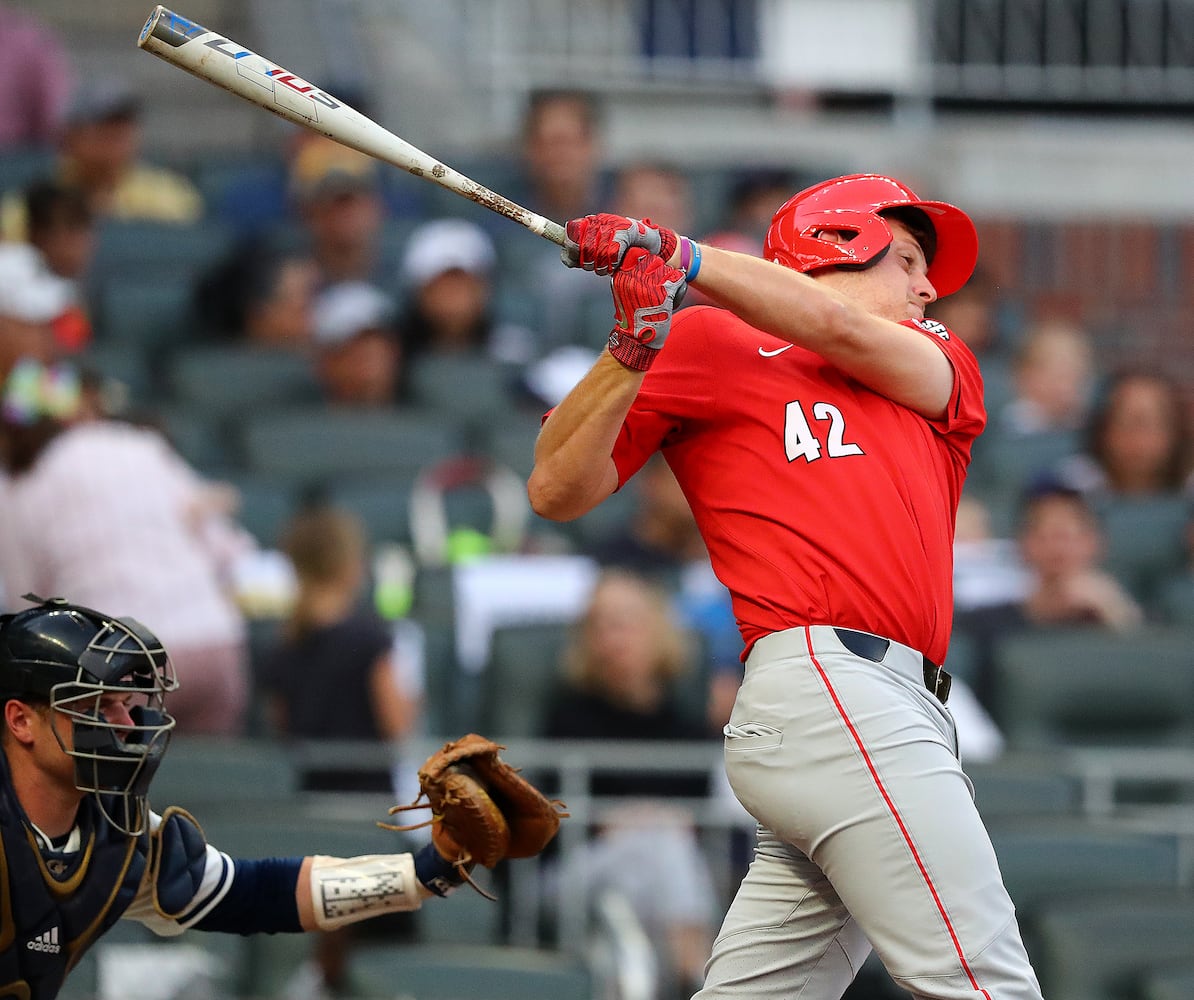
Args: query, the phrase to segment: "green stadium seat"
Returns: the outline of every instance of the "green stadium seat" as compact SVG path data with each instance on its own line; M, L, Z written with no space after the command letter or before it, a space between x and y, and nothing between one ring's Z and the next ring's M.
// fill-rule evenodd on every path
M540 624L503 626L493 630L489 660L480 677L479 716L477 722L480 731L494 734L501 738L532 738L541 736L550 698L561 680L563 651L568 641L570 625L563 623L544 623Z
M175 274L150 281L134 276L115 277L101 285L95 316L96 336L99 343L128 345L142 349L152 359L193 340L196 334L192 305L192 289L189 279Z
M363 1000L412 996L424 1000L562 1000L593 1000L593 980L582 959L556 952L531 948L470 946L467 950L454 945L401 946L361 948L352 955L349 972L350 985Z
M273 350L247 345L204 345L182 348L170 357L167 364L167 377L175 400L186 407L220 419L234 418L250 412L259 413L286 406L317 403L321 398L321 390L309 357L294 351Z
M1144 626L1125 634L1114 634L1100 628L1036 629L1007 636L996 647L993 714L1003 730L1010 749L1032 749L1065 745L1188 746L1194 738L1194 674L1190 669L1190 633L1160 626Z
M1187 558L1185 535L1192 513L1190 500L1184 495L1141 498L1110 498L1099 501L1095 506L1101 520L1106 546L1105 565L1144 605L1151 605L1158 596L1165 581L1182 568Z
M235 739L175 735L151 784L150 801L158 812L170 805L181 806L194 814L203 824L205 814L228 811L263 810L295 802L298 790L298 771L285 746L271 739Z
M416 358L409 368L409 384L414 404L438 413L453 414L455 418L481 422L482 426L503 419L515 405L515 397L512 388L518 370L483 355L444 355L426 354Z
M165 279L181 280L190 286L200 274L230 251L234 241L234 230L227 224L213 220L186 225L145 221L106 220L98 227L93 280L104 286L110 279L138 280L149 286Z
M1194 995L1194 965L1184 965L1152 971L1144 975L1140 991L1141 1000L1190 1000Z
M324 407L304 407L281 413L254 415L241 426L242 455L247 470L290 479L297 484L322 485L346 476L412 472L461 450L463 438L457 426L423 414L397 410L374 411L339 409Z
M1194 895L1183 890L1116 893L1077 901L1059 900L1045 906L1039 918L1034 962L1045 995L1052 1000L1118 1000L1125 997L1138 997L1139 984L1153 974L1190 960L1194 930Z
M1057 900L1108 891L1146 889L1162 892L1177 888L1179 881L1179 846L1177 836L1124 831L1094 825L1088 820L1069 818L1031 820L1020 817L1007 817L987 824L1006 886L1023 920L1031 921L1041 906Z

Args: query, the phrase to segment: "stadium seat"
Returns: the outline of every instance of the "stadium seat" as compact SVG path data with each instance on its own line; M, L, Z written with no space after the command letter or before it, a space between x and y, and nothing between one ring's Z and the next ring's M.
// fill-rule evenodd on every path
M992 513L992 530L998 537L1006 537L1014 532L1015 525L1009 522L1015 515L1019 499L1029 485L1055 468L1059 462L1080 449L1080 440L1076 432L1062 431L1020 435L1004 433L996 427L989 429L975 441L967 485L979 499L987 503ZM1008 523L997 523L997 517Z
M120 384L127 393L129 405L135 409L155 400L160 395L151 366L145 352L136 344L115 342L111 343L93 343L76 359L81 367Z
M199 412L175 405L163 405L155 408L154 421L179 454L190 464L204 475L211 477L221 477L234 465L234 454L230 449L224 429L220 423Z
M1016 818L1038 818L1048 816L1076 816L1080 806L1080 786L1076 777L1051 768L1037 756L1019 760L1014 754L1005 754L991 762L964 766L975 788L975 803L985 822L1004 821Z
M192 341L196 334L192 305L192 290L190 280L180 275L167 275L151 280L136 276L120 276L104 282L99 289L95 319L97 342L128 345L141 349L152 359Z
M273 350L247 345L204 345L183 348L172 355L167 362L167 376L174 398L186 407L220 419L235 417L250 411L258 413L285 406L317 403L321 397L321 391L309 358L295 351Z
M205 269L212 265L231 249L234 233L230 225L212 220L186 225L141 221L106 220L98 227L93 278L102 285L115 278L127 281L135 279L147 285L156 284L163 280L180 280L190 286Z
M1100 517L1106 544L1105 565L1144 605L1151 605L1158 596L1165 581L1182 568L1188 558L1184 535L1192 513L1190 498L1180 495L1142 498L1111 498L1102 500L1095 505Z
M401 471L394 474L374 474L335 481L329 487L328 496L332 502L357 515L363 523L371 545L389 541L408 544L410 539L410 493L415 477L413 473Z
M318 485L346 476L416 470L461 450L462 437L458 427L423 414L396 410L374 411L305 407L283 413L254 415L241 428L243 456L247 470L291 479L295 484Z
M1190 1000L1194 995L1194 965L1183 965L1173 968L1168 968L1148 973L1143 977L1140 993L1141 1000Z
M528 624L495 628L491 641L489 661L481 675L478 726L480 730L504 738L513 737L532 738L541 736L550 698L562 675L562 655L569 636L569 625L561 623Z
M237 471L223 477L238 491L240 503L235 515L237 522L253 535L262 546L271 547L278 545L282 530L298 508L303 497L289 479L242 473Z
M1138 984L1154 973L1181 963L1189 963L1194 935L1194 894L1177 890L1122 893L1076 901L1059 900L1044 906L1038 921L1036 950L1033 957L1045 996L1053 1000L1118 1000L1123 997L1138 996Z
M247 809L267 809L296 801L298 786L298 772L284 745L271 739L241 739L174 736L151 786L150 801L159 812L169 805L181 806L193 812L203 824L205 813L230 810L241 814Z
M421 1000L467 1000L474 997L489 1000L590 1000L593 996L591 975L581 959L552 951L528 948L436 945L400 946L361 948L351 956L349 980L358 997L391 1000L395 997L417 997ZM454 900L448 900L444 906L451 906Z
M6 148L0 154L0 193L21 190L31 183L51 174L57 155L55 150L50 146L33 145Z
M496 462L510 468L525 481L529 477L534 461L534 450L541 424L541 414L534 412L525 413L513 409L503 417L489 422L483 429L480 445L483 451Z
M1145 889L1161 892L1177 888L1179 881L1179 846L1177 836L1122 831L1092 824L1089 820L1070 818L1027 819L1021 816L992 821L988 826L1007 889L1024 921L1030 922L1043 904L1098 892Z
M517 376L516 369L482 355L466 354L438 355L428 354L416 358L409 368L409 383L413 401L417 406L484 425L503 418L514 404L513 383Z
M1188 746L1194 736L1194 681L1190 669L1191 638L1189 632L1157 626L1143 626L1127 634L1114 634L1100 628L1036 629L1007 636L995 648L992 711L1013 750L1072 745Z

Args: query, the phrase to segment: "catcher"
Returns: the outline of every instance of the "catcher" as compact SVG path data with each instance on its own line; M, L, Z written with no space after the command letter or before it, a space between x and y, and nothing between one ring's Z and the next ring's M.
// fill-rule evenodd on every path
M176 724L165 708L165 696L178 686L164 647L141 623L65 602L28 597L36 606L0 617L0 700L4 714L0 750L0 998L52 1000L83 953L121 917L136 920L163 936L193 929L244 934L330 930L388 913L417 909L425 898L447 895L467 880L472 866L538 853L558 829L559 810L498 757L499 747L473 734L436 752L420 773L433 808L432 841L417 852L341 859L329 857L234 859L208 844L193 816L173 806L158 814L148 807L146 793Z

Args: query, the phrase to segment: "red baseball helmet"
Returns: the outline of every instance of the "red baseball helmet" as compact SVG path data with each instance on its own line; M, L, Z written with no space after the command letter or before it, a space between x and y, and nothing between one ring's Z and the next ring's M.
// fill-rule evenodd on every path
M953 293L964 285L976 265L978 250L977 232L972 221L963 211L947 203L919 199L907 186L885 175L855 174L824 181L795 194L774 215L764 243L764 257L802 273L831 266L864 267L877 262L892 243L892 234L880 211L901 207L917 208L925 212L936 233L937 246L928 270L928 277L940 298ZM843 231L857 234L847 242L835 243L818 237L822 231Z

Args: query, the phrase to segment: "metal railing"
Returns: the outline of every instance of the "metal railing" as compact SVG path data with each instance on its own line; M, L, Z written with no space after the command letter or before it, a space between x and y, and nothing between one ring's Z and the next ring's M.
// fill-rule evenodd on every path
M820 91L857 90L852 80L878 58L930 69L922 78L929 97L997 101L1189 103L1194 100L1194 4L1189 0L701 0L585 0L441 0L432 6L416 0L328 0L370 19L399 20L476 86L500 94L521 94L536 86L567 83L608 93L669 83L691 87L771 89L775 69L804 61L824 65ZM907 43L906 52L876 52L868 39L876 21L905 26L892 45Z

